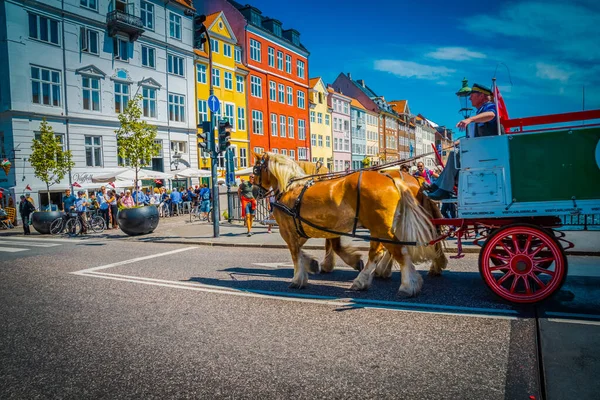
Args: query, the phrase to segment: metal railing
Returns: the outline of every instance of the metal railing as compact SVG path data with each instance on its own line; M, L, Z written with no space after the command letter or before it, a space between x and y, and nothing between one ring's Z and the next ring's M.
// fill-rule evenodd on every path
M567 215L561 216L561 219L563 226L573 226L582 227L584 231L592 228L596 230L600 229L600 214L590 214L586 215Z
M261 199L257 201L257 206L254 221L258 223L266 224L271 223L274 225L276 225L275 221L269 219L270 213L268 209L268 199ZM229 217L230 220L243 221L242 215L241 203L237 192L233 192L228 195L228 200L231 205L231 215Z
M118 10L114 10L107 14L107 23L112 23L119 22L127 24L139 28L143 28L143 24L141 18L132 14L127 13L123 11Z

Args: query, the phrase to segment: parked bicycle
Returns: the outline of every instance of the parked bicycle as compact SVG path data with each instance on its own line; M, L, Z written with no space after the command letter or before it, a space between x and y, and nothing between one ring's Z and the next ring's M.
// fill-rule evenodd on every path
M87 231L91 231L95 233L102 233L106 227L104 219L99 215L97 211L87 213L87 218L80 218L77 212L71 211L63 217L53 221L50 227L50 233L53 235L66 234L70 236L75 236L80 234L84 229Z
M198 204L194 206L193 207L190 213L190 223L196 221L196 220L200 221L204 221L211 222L212 210L212 206L206 216L205 218L203 215L204 213L200 211L201 206Z

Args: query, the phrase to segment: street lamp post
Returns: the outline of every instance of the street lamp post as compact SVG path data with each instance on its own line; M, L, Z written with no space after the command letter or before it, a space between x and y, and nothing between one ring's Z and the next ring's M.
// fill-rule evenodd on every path
M461 107L459 112L463 117L465 119L469 117L473 109L472 107L469 107L469 97L472 89L468 85L468 80L464 77L462 81L462 86L456 94L458 96L460 105Z

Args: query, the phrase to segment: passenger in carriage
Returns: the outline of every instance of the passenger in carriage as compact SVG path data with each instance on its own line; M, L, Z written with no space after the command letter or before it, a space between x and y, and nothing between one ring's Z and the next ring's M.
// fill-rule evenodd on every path
M494 136L498 135L497 112L496 106L492 100L492 91L488 88L482 85L474 84L470 94L470 101L477 110L476 115L462 120L455 126L461 130L466 130L469 123L475 123L474 137ZM458 170L457 166L460 162L459 153L451 152L444 169L437 180L427 189L428 191L423 193L433 200L441 200L451 198L453 194L453 190L458 177ZM505 133L502 125L500 135ZM454 144L459 145L458 140Z

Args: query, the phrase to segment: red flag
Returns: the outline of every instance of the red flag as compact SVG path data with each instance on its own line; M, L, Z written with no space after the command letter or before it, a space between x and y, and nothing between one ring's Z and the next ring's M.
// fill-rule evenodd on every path
M500 118L500 120L508 120L509 118L508 112L505 103L497 85L495 85L494 92L494 97L495 95L498 111L498 115Z
M156 179L155 178L155 183L158 184L162 184L162 180Z
M113 182L109 182L108 185L114 188L115 188L115 184Z
M81 188L81 185L76 182L75 182L71 185L74 187Z
M32 189L29 184L27 185L26 185L25 189L27 190L32 191Z

